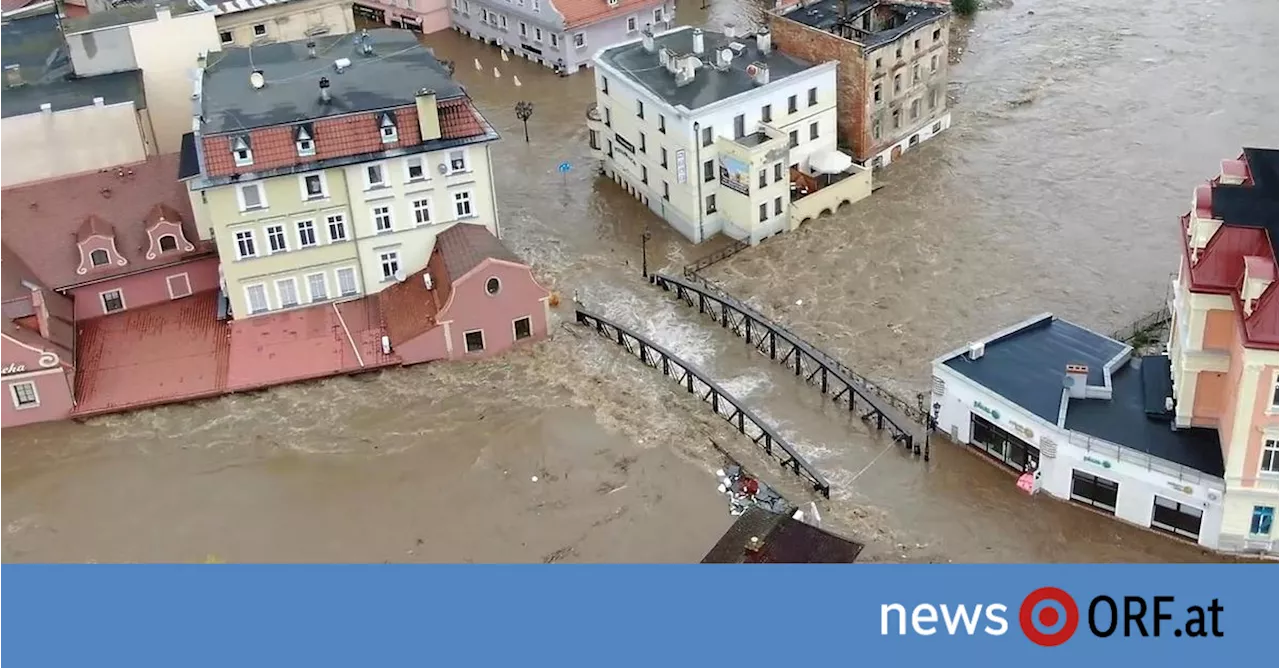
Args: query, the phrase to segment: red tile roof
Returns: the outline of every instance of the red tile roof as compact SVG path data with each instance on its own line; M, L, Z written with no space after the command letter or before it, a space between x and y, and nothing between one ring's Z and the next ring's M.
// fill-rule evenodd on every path
M230 143L242 135L234 133L204 137L204 176L215 177L305 165L328 159L356 156L390 149L410 147L422 143L415 105L394 109L398 142L383 144L379 129L379 120L384 112L362 113L310 121L316 155L304 157L298 156L294 139L295 125L285 125L249 130L253 166L236 167ZM442 139L459 139L483 135L485 131L471 102L464 98L440 101L437 106L440 120Z
M636 12L644 8L655 8L661 6L664 0L619 0L616 5L610 5L607 0L550 0L552 4L563 17L567 28L573 28L587 25L602 20ZM641 26L652 21L652 12L646 17L638 17Z
M423 278L432 268L431 263L426 267L411 275L402 282L388 287L379 293L379 303L382 319L393 346L401 345L425 333L437 325L436 319L440 306L443 302L437 303L438 294L444 286L434 286L432 290L427 289Z
M498 240L485 226L476 224L459 223L436 236L436 248L440 254L448 281L452 284L487 259L497 259L524 265L523 261Z
M3 189L0 193L0 217L4 222L4 244L22 258L42 283L55 289L61 289L87 281L137 272L216 252L212 242L200 242L195 228L186 186L177 180L178 154L152 157L145 162ZM145 224L158 205L163 205L181 221L184 235L195 247L194 251L166 253L152 260L145 258L150 245ZM113 227L116 248L128 262L122 267L112 265L82 276L76 273L81 261L76 239L80 234L109 232Z

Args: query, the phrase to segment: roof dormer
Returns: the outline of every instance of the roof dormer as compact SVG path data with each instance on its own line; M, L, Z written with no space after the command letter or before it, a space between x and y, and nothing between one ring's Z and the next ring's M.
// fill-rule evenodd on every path
M97 269L126 266L128 262L119 252L116 246L116 235L114 226L96 215L87 216L75 234L81 261L75 273L82 275Z
M294 130L295 148L299 157L307 157L314 156L316 152L314 136L314 126L310 123L303 123L296 125Z
M1246 317L1252 314L1257 301L1266 290L1276 279L1276 264L1268 258L1257 256L1244 256L1244 269L1240 291L1241 304Z
M178 212L166 205L160 204L152 208L144 222L148 238L148 248L146 257L149 261L166 254L179 254L195 250L195 246L186 239L182 226L182 218Z
M381 140L383 144L394 143L398 141L398 131L394 114L388 111L379 114L378 121Z
M253 157L249 135L248 134L234 136L231 141L231 150L233 157L236 166L241 167L251 166L253 163Z

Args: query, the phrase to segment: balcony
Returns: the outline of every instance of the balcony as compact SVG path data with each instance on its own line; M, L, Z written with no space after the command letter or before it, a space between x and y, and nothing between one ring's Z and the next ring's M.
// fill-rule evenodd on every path
M603 150L603 132L605 128L600 111L597 104L593 103L587 107L585 114L587 120L589 144L591 149L591 154L593 159L601 160L605 158Z
M833 213L843 205L855 203L870 195L872 190L872 170L849 162L848 167L833 173L807 173L793 167L791 171L791 229L795 229L804 222Z

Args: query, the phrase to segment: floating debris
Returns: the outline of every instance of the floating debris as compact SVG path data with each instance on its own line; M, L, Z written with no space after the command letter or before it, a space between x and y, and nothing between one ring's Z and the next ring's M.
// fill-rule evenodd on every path
M715 472L720 480L717 490L728 497L730 502L730 515L739 517L750 507L755 506L775 513L786 514L792 509L789 503L778 493L764 483L744 473L740 466L732 465Z
M475 69L479 71L483 71L483 67L477 57L474 61Z

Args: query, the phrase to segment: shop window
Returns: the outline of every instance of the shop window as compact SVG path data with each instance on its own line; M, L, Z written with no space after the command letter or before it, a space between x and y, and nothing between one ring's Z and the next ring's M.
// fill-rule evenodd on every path
M1203 509L1194 506L1181 503L1156 495L1154 499L1151 526L1177 535L1195 540L1199 538L1203 516Z
M1071 500L1102 510L1114 516L1118 495L1118 483L1073 469L1072 471Z

